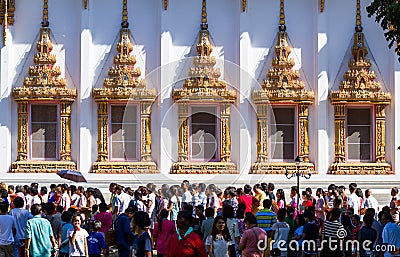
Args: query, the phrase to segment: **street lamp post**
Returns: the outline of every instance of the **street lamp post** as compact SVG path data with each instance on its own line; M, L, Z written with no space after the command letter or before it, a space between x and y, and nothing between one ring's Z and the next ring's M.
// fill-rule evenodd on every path
M297 156L295 160L296 164L296 171L292 173L289 174L288 170L286 168L286 172L285 174L288 180L296 176L297 178L297 211L299 211L299 205L300 183L300 177L304 177L306 179L310 179L311 175L311 172L305 173L305 171L301 169L301 165L303 162L303 158L299 156Z

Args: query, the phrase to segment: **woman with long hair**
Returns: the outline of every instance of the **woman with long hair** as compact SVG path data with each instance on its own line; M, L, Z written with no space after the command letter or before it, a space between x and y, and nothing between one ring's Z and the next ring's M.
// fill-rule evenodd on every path
M276 196L277 209L275 210L276 214L280 208L281 209L285 208L286 205L285 194L283 189L277 189Z
M233 244L229 231L226 225L226 219L221 216L217 216L214 220L212 228L211 233L207 238L205 244L208 248L208 252L210 257L236 257L230 255L229 247Z
M316 193L317 198L316 203L316 214L318 218L322 221L325 221L326 217L325 212L327 204L325 197L325 193L323 189L321 188L317 188Z
M180 202L178 197L179 195L178 188L175 186L171 186L169 190L170 194L168 206L168 208L167 208L170 213L170 220L176 221L179 210Z
M313 206L313 202L311 194L307 191L302 191L302 196L301 194L302 200L301 209L301 213L304 213L309 207Z
M172 221L167 219L169 214L167 210L166 209L162 209L159 214L157 222L152 233L153 239L157 253L157 257L164 257L166 253L166 250L169 237L175 233L176 233L175 227L175 223Z

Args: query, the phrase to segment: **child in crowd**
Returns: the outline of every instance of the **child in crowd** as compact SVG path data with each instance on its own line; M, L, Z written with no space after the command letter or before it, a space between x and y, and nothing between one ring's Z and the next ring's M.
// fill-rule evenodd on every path
M102 225L101 221L97 220L95 220L92 224L92 229L87 239L89 257L100 257L102 253L104 254L106 250L106 245L104 235L100 232L99 231L102 226Z

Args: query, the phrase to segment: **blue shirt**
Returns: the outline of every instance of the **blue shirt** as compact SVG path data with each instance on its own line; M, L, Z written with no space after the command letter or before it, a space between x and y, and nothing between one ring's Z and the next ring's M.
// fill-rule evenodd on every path
M130 227L130 220L127 215L124 213L119 215L115 221L115 237L117 245L122 245L125 249L129 249L131 245L130 246L131 239L135 235L131 232Z
M147 251L152 252L152 246L151 239L148 233L147 232L144 232L140 235L135 235L133 243L133 248L135 251L135 257L145 257L145 252Z
M61 242L63 242L68 239L67 232L68 230L73 229L73 225L64 221L62 221L62 227L61 238ZM69 254L69 240L64 246L60 247L60 249L59 251L63 253Z
M39 216L34 216L32 219L28 220L25 232L25 238L31 238L30 248L29 246L30 254L33 257L50 257L51 253L52 244L50 239L53 235L52 229L49 221Z
M10 215L14 217L16 224L16 234L15 236L16 240L23 239L25 238L25 230L28 219L29 219L33 217L31 213L29 211L22 208L13 208L9 213Z
M101 249L106 249L107 246L106 245L104 237L102 233L98 232L92 232L88 235L90 236L87 238L88 249L88 253L91 254L101 254Z

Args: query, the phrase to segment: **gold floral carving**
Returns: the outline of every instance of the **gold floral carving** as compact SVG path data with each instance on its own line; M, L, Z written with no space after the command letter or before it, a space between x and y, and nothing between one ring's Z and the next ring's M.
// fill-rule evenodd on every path
M165 10L169 9L168 8L168 0L163 0L164 11Z
M237 173L236 165L231 160L230 112L230 105L236 101L236 91L227 88L226 83L219 79L221 73L219 69L214 68L216 61L215 57L211 56L212 46L210 42L207 20L206 0L202 1L202 10L201 29L199 33L199 40L196 46L198 55L193 58L193 67L190 68L188 78L184 81L183 88L173 90L173 99L178 105L178 120L179 128L178 151L178 162L174 163L171 169L171 173L176 174L208 174L223 173L230 174ZM189 162L188 143L189 145L189 104L198 102L212 104L221 106L219 115L221 122L221 133L219 141L221 142L221 162Z
M285 174L286 170L290 173L297 170L296 163L282 162L254 162L251 169L249 174ZM314 168L314 164L313 164L309 162L303 162L300 169L306 171L310 172L314 174L318 174L317 173Z
M242 12L245 12L247 8L247 0L242 0Z
M331 91L330 96L331 103L334 105L335 129L335 162L331 165L330 174L392 174L391 166L386 162L385 153L385 108L391 102L391 97L390 93L382 91L380 83L376 80L376 74L370 70L371 65L370 60L366 57L368 53L364 40L361 23L360 0L357 0L356 29L355 30L353 44L351 51L353 58L349 60L348 65L349 70L343 75L344 80L340 83L338 91ZM346 162L346 119L345 112L348 104L355 105L375 105L375 111L375 161L370 163L352 163Z
M135 56L131 55L134 46L131 40L128 19L127 0L123 0L122 22L119 37L119 41L116 46L118 54L114 57L113 66L109 68L108 77L104 79L103 88L95 88L93 91L94 98L98 105L98 157L92 168L92 173L158 173L156 165L152 159L151 152L151 107L156 98L156 91L153 89L146 89L144 81L139 78L141 74L140 68L135 68L136 60ZM108 127L109 121L108 108L111 101L125 103L132 102L140 104L140 161L136 162L118 162L110 161L108 151Z
M88 7L88 0L83 0L83 5L84 9L87 9Z
M76 95L76 89L71 89L67 88L65 79L60 78L61 72L59 67L55 65L56 61L56 56L51 53L53 47L50 38L50 31L48 19L47 0L44 0L43 20L39 40L36 44L36 48L38 52L34 55L34 65L29 67L28 76L24 79L23 86L14 88L12 95L18 104L18 134L17 161L12 163L11 172L56 172L62 169L76 169L76 164L72 161L71 154L71 104L75 101ZM60 160L56 161L32 161L28 159L28 104L36 101L56 102L60 104Z
M310 170L314 171L314 165L309 162L309 142L308 121L309 117L308 106L314 102L314 93L305 89L304 82L300 80L300 75L298 70L293 70L295 63L293 58L290 58L291 50L288 41L288 36L286 30L284 8L284 1L281 0L280 7L280 23L276 46L274 48L275 56L272 61L272 68L267 71L267 79L263 81L261 90L253 90L253 100L257 107L257 161L252 166L250 173L257 173L278 174L285 173L286 168L292 167L295 163L268 163L268 125L267 120L268 114L268 110L267 106L277 104L286 103L297 105L299 109L298 122L298 142L299 156L303 158L304 163Z
M325 0L320 0L320 11L321 13L324 12L325 6Z

